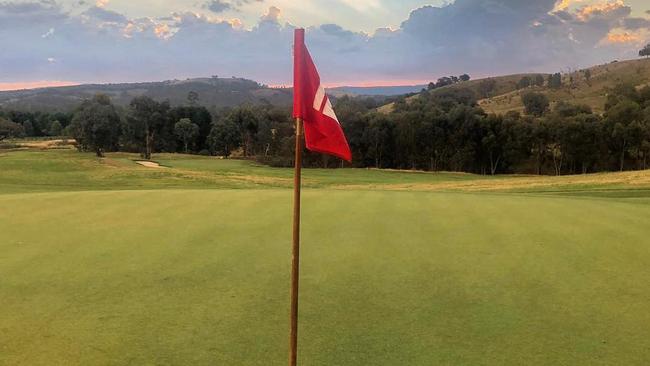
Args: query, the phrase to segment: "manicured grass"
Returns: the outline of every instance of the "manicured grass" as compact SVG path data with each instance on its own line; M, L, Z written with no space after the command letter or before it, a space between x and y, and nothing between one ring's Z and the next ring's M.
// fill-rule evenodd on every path
M301 360L303 365L524 365L641 365L650 358L650 292L650 228L647 224L650 205L583 199L402 192L349 192L320 190L307 190L304 201L301 312ZM290 190L165 191L154 191L23 194L0 196L0 340L0 365L115 365L132 364L179 365L283 365L286 357L290 216Z
M5 152L0 151L0 193L36 192L96 190L168 189L245 188L290 188L293 183L293 169L283 168L271 168L248 161L234 160L223 160L207 157L167 154L159 154L154 157L155 161L163 165L164 169L153 169L140 166L133 162L139 158L137 154L109 153L106 159L99 159L91 154L81 154L73 150L29 150ZM304 185L308 187L324 187L343 184L347 185L458 182L477 179L477 175L445 173L434 174L419 172L401 172L359 169L340 169L336 170L314 169L306 169L304 173Z
M162 169L145 168L135 163L140 157L135 154L113 153L101 160L90 154L82 154L72 150L27 150L4 152L0 151L0 194L13 193L108 190L193 189L248 189L291 188L293 183L293 169L266 167L250 161L234 160L222 160L210 157L170 154L156 154L154 160L163 165ZM460 173L437 173L367 169L304 169L303 174L303 186L310 188L327 188L365 190L448 191L488 191L586 195L610 193L616 196L650 196L650 171L558 177L516 176L484 176Z
M306 171L308 182L303 201L303 243L301 257L300 365L646 365L650 355L650 224L650 196L634 185L592 191L588 184L573 192L565 186L526 193L465 193L392 190L394 186L462 183L483 179L472 175L407 173L360 170ZM168 169L154 170L134 165L132 155L115 154L102 161L73 151L18 151L0 157L0 365L285 365L287 359L291 210L290 171L241 162L172 155L157 157ZM493 184L509 184L522 177L499 177Z

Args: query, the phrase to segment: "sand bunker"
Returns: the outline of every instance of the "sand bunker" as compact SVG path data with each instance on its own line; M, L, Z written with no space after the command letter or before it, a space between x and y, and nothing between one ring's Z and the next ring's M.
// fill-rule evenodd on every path
M42 149L69 148L73 148L76 140L70 139L71 140L63 139L57 139L55 140L29 141L22 142L18 142L19 146L32 149Z
M136 161L137 164L150 168L162 168L159 163L148 161Z

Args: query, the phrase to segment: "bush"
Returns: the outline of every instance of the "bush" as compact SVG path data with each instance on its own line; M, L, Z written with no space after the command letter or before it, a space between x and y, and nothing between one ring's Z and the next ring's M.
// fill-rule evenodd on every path
M1 141L7 138L19 138L25 135L23 126L17 123L0 118L0 141Z
M522 95L522 101L525 107L526 114L537 116L542 116L548 109L550 105L549 99L546 95L539 93L529 92Z

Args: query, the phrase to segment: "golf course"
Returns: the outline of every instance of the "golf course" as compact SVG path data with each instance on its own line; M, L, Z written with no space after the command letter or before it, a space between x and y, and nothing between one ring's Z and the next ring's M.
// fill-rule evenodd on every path
M462 173L434 173L363 169L304 169L303 180L299 344L300 366L386 365L648 365L650 353L650 171L554 177L522 176L480 176ZM0 151L0 365L285 365L287 361L291 254L292 169L266 167L249 161L174 154L154 154L158 168L137 164L138 154L109 153L102 159L67 148L26 147Z

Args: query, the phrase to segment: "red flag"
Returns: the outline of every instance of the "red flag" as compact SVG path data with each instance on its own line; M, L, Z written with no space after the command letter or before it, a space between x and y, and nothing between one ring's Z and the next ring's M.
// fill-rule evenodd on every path
M293 114L294 118L303 118L304 124L306 147L312 151L336 156L347 161L351 161L351 152L340 124L334 112L330 101L320 81L320 77L307 48L304 41L305 29L296 29L294 44L294 110Z

